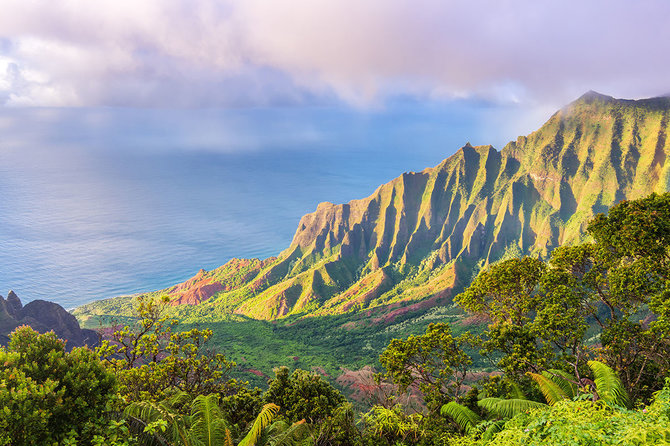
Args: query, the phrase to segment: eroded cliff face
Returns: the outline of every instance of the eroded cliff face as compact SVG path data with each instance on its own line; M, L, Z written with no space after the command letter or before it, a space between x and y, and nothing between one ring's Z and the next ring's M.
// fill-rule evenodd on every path
M321 203L316 211L302 217L290 247L260 275L256 284L259 291L234 310L239 313L258 318L274 318L301 312L313 314L338 313L392 302L450 296L453 290L466 286L478 269L507 255L524 254L546 256L553 247L582 240L587 221L623 199L635 199L653 192L668 191L670 178L665 159L670 151L667 130L670 113L670 98L660 98L637 101L620 100L590 92L551 117L538 131L510 143L499 152L490 146L474 147L468 144L437 166L417 173L407 173L380 187L369 197L344 204Z
M552 116L538 131L515 140L499 151L490 146L466 145L434 168L407 173L378 188L371 196L344 204L323 203L301 219L291 245L276 258L254 262L252 268L226 278L226 271L238 271L227 263L218 274L202 273L192 280L200 284L205 277L214 292L203 305L202 314L236 313L255 318L273 319L292 314L319 315L339 313L426 299L435 304L449 300L453 293L468 284L482 266L508 256L524 254L545 257L554 246L581 241L587 222L619 201L669 190L669 165L665 161L670 149L667 133L670 98L659 98L636 101L620 100L590 92ZM193 286L182 286L180 302L197 303L204 299L185 297Z

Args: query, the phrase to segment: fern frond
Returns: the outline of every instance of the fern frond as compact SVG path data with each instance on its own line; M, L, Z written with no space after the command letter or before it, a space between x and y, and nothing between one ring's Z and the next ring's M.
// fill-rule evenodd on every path
M133 436L137 437L138 443L143 446L170 446L169 440L159 433L155 433L151 434L145 431L147 423L136 417L129 415L125 415L125 419L128 427L129 433Z
M527 373L538 385L548 404L553 405L559 401L568 399L568 395L564 392L560 386L549 377L544 375L533 373Z
M150 402L144 401L130 403L124 410L124 415L133 417L140 420L146 424L155 421L161 417L161 412L156 404Z
M489 426L484 432L481 436L481 440L487 442L493 439L494 435L499 432L503 430L506 421L502 420L498 420Z
M183 391L178 390L173 393L164 401L163 405L172 410L181 406L187 405L191 399L191 395Z
M630 398L621 381L617 374L610 367L603 363L598 361L589 361L588 364L594 374L594 382L599 396L606 402L613 405L630 408L631 404Z
M485 398L477 402L479 406L484 408L490 412L502 418L512 418L516 415L533 409L547 407L545 404L530 400L522 399Z
M478 415L468 408L453 401L443 405L440 411L442 415L450 417L466 434L471 434L475 428L482 420Z
M288 423L281 421L272 424L268 430L268 434L270 437L269 445L276 446L294 446L300 444L307 436L310 432L310 428L304 419L289 426ZM277 429L271 429L280 422L282 427L277 426Z
M577 383L576 385L576 378L568 373L562 370L555 369L551 369L547 372L541 373L546 377L550 379L560 387L570 400L574 398L579 394Z
M163 420L167 422L167 430L164 435L173 442L178 442L184 445L190 445L188 439L185 426L187 423L183 416L173 412L169 406L170 401L166 402L155 403L147 401L142 401L129 404L124 411L125 415L140 421L146 425L159 420Z
M264 428L268 426L273 418L276 416L280 409L276 404L270 403L264 405L260 413L255 420L249 432L239 444L238 446L254 446L261 434Z
M512 384L511 395L513 399L519 399L523 400L527 399L521 388L518 383L514 382L512 382Z
M211 446L223 444L226 440L226 431L229 429L224 420L223 414L218 405L218 397L214 394L205 396L200 395L194 399L191 405L191 419L192 423L189 432L189 437L206 446Z

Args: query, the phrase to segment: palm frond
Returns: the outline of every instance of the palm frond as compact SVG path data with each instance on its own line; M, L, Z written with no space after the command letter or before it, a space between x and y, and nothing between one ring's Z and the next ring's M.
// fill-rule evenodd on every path
M310 428L304 419L290 425L283 421L273 423L268 430L268 434L270 438L269 443L272 446L294 446L300 444L310 432Z
M224 420L223 414L218 404L218 397L214 394L205 396L200 395L194 399L191 405L191 427L189 431L189 437L206 446L211 446L223 444L226 440L226 431L229 429Z
M138 402L134 402L128 405L124 410L124 415L133 417L147 423L162 419L162 412L159 406L154 403L146 401L142 401Z
M478 405L484 408L490 412L502 418L512 418L516 415L533 409L546 407L547 405L535 401L523 399L517 399L485 398L478 401Z
M441 414L449 417L467 434L474 432L476 426L482 421L480 417L470 409L453 401L441 406Z
M551 369L547 372L542 373L545 377L549 378L560 387L570 400L577 396L579 392L578 387L575 383L577 381L575 377L566 372L562 370L555 369Z
M248 434L243 439L238 446L254 446L261 434L264 428L268 426L272 420L277 414L280 408L275 404L269 403L264 405L261 411L255 420Z
M497 415L498 414L494 411L497 403L504 400L502 398L492 397L488 397L482 399L477 402L478 406L483 408L492 413Z
M502 420L499 420L492 423L484 432L481 436L481 440L485 441L489 441L493 439L494 435L499 432L502 431L505 425L506 421Z
M519 399L523 400L527 399L523 391L518 383L514 382L510 383L512 384L511 394L514 400L515 399Z
M548 404L553 405L559 401L568 399L568 396L556 382L554 382L550 376L533 373L527 374L537 383Z
M598 361L589 361L588 364L594 374L594 381L599 397L609 404L623 407L630 408L631 404L630 398L621 381L617 374L610 367L603 363Z
M170 446L169 440L159 433L150 433L145 431L147 423L136 417L129 415L125 415L126 424L127 424L130 435L137 437L138 445L143 446Z
M167 438L172 442L176 444L189 445L188 437L186 433L186 422L185 418L171 409L170 401L155 403L147 401L142 401L129 404L125 409L124 413L127 417L131 417L142 422L145 426L155 421L164 420L167 424L167 430L163 436Z
M164 405L171 409L175 409L181 406L187 405L190 401L192 397L191 395L183 391L178 390L173 393L164 401Z

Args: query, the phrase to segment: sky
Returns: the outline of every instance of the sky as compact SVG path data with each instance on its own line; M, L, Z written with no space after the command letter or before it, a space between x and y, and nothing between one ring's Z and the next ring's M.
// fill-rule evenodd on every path
M436 165L466 143L503 145L536 129L558 109L590 90L621 98L639 98L670 94L670 0L655 0L0 0L0 253L0 286L14 287L23 298L45 297L72 303L139 290L156 289L183 280L203 266L223 264L229 257L270 255L286 247L301 215L314 210L319 201L341 202L369 195L377 186L404 172Z
M497 104L518 104L529 109L557 107L590 90L625 98L648 97L670 93L670 3L666 0L532 0L149 0L0 0L0 107L238 108L339 106L360 109L379 109L400 98L429 102L476 101Z

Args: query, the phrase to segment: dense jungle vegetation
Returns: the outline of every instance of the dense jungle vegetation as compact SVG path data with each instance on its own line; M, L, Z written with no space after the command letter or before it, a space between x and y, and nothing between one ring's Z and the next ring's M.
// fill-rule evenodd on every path
M378 357L381 370L367 391L367 406L361 412L322 376L309 371L278 368L264 390L232 378L236 365L224 354L210 350L207 342L215 335L210 328L182 328L165 313L165 299L138 299L133 322L108 330L105 342L94 351L82 347L69 350L52 334L39 334L25 326L13 332L9 346L0 350L0 445L324 445L458 445L613 444L624 445L670 444L670 193L619 203L606 215L600 214L587 226L591 242L555 249L548 260L526 257L504 260L486 267L454 302L471 315L477 330L456 333L444 320L429 324L425 332L390 341ZM487 374L472 365L484 363L496 371Z

